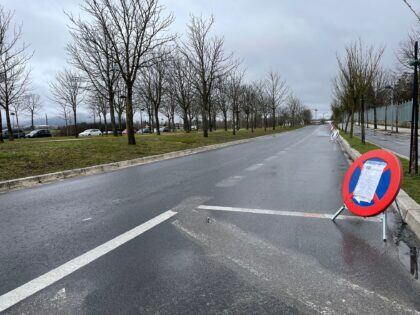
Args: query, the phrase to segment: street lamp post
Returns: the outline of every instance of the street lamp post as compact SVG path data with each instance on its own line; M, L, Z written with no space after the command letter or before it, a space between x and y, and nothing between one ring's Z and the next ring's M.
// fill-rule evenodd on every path
M391 133L395 132L394 131L394 87L389 85L384 88L387 89L391 91Z

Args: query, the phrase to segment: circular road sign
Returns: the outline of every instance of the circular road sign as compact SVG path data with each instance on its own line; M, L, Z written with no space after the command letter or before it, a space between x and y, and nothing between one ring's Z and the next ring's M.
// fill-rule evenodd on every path
M345 205L354 215L365 217L371 217L379 214L387 209L395 199L399 192L403 176L402 166L398 158L393 154L386 150L380 149L370 151L360 156L350 167L346 172L342 188L342 197ZM374 162L385 163L385 167L384 167L374 194L373 199L369 202L361 200L354 195L354 192L358 183L364 164L369 161Z

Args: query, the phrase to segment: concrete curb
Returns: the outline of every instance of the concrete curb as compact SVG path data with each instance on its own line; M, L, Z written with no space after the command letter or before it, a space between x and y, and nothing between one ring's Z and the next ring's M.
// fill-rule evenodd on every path
M420 205L414 200L402 189L401 189L397 197L397 200L401 210L404 221L408 224L415 234L420 238ZM353 161L358 158L361 154L357 150L353 149L350 145L344 138L340 136L340 143L341 147L348 155Z
M122 161L82 168L74 169L52 173L4 181L0 181L0 193L4 193L13 190L28 188L45 183L49 183L60 180L82 176L100 174L121 169L175 158L196 154L202 152L213 150L249 142L266 137L271 137L276 135L288 133L289 131L277 133L250 138L238 140L195 148L172 152L129 160Z

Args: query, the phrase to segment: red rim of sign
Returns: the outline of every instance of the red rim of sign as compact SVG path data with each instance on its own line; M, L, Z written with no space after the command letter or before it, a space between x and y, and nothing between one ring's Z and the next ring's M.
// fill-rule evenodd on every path
M383 149L379 149L370 151L360 156L349 168L346 172L342 188L342 196L345 206L354 214L358 216L367 217L375 216L386 210L392 203L398 194L401 186L403 175L402 167L400 161L395 155L388 151ZM385 193L380 199L376 193L375 194L372 205L363 206L355 202L353 198L353 193L350 189L350 182L355 171L362 168L364 163L369 160L383 160L387 165L384 170L384 173L389 170L391 172L389 185Z

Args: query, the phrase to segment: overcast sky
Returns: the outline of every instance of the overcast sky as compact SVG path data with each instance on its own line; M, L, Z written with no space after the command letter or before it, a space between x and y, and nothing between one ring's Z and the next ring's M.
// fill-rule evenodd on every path
M396 64L395 51L398 45L416 21L413 15L401 0L315 0L207 0L161 0L166 7L167 12L174 12L175 21L172 27L174 31L180 34L184 33L190 14L209 16L212 13L216 19L213 33L224 36L227 50L233 52L238 58L242 59L247 70L247 80L263 78L270 69L279 72L297 96L310 108L317 108L319 113L328 112L331 99L331 78L337 73L336 54L342 52L345 45L359 37L366 43L386 47L382 62L385 67L394 68ZM23 23L24 40L35 52L31 62L33 89L42 96L45 110L52 114L56 112L53 105L48 100L48 84L54 77L55 73L65 66L67 57L65 47L69 39L65 11L77 14L81 0L0 0L7 9L15 11L15 21ZM418 0L410 0L415 7Z

